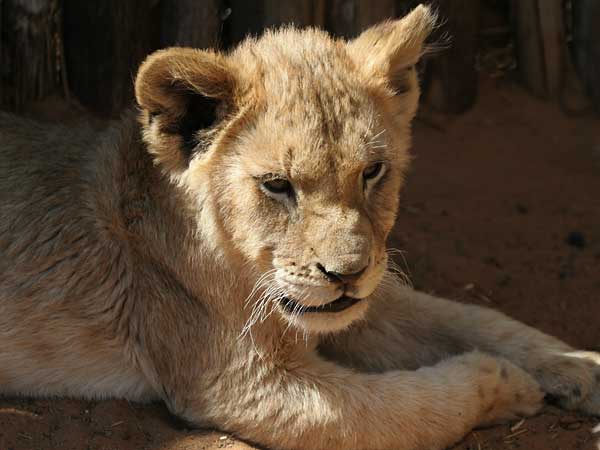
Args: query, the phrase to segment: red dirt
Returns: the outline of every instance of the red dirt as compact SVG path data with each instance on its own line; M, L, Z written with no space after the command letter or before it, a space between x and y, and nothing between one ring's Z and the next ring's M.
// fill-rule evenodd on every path
M591 117L568 118L553 104L536 100L513 83L484 79L479 100L474 110L457 118L441 118L433 128L430 120L415 123L414 164L403 196L402 207L391 245L403 250L416 287L461 301L472 302L496 308L581 348L600 349L600 119ZM22 450L47 449L192 450L225 448L242 449L252 448L219 432L185 430L170 416L163 405L138 405L120 401L33 400L0 398L0 449ZM590 432L600 420L548 408L544 413L519 425L511 424L470 433L454 450L600 450L600 438Z

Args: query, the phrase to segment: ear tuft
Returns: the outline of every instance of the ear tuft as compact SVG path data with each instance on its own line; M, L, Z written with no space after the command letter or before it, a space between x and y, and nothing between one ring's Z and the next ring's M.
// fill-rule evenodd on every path
M226 109L231 103L234 86L233 78L222 56L217 53L186 48L170 48L152 53L141 65L135 83L135 92L137 101L142 110L142 119L143 135L150 152L155 156L155 160L169 172L179 172L185 169L193 155L207 146L211 131L215 130Z
M357 66L363 68L369 76L379 77L389 81L404 69L409 69L416 64L425 51L425 41L433 29L437 21L437 16L428 6L420 5L399 20L384 22L368 29L355 39L348 43L348 51L351 57L357 62Z
M384 75L387 70L405 68L416 64L425 51L425 41L437 23L437 16L429 6L419 5L403 18L393 21L387 21L369 28L354 40L348 43L348 50L351 56L357 59L365 59L361 62L367 64L367 70Z

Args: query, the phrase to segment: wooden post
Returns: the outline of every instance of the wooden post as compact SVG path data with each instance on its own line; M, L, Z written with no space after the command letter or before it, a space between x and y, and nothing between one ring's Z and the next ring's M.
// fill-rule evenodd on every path
M480 0L437 0L434 4L440 13L441 25L433 34L432 41L447 44L448 48L442 50L437 54L432 56L427 68L428 72L429 90L426 94L427 101L436 109L446 113L460 113L465 111L473 105L476 99L478 90L478 76L475 65L479 28Z
M300 27L312 25L322 26L325 3L324 0L296 1L263 0L264 6L264 13L263 26L266 27L278 26L282 24L292 23Z
M579 73L586 87L596 111L600 112L600 2L597 0L577 0L572 2L573 10L573 42L575 63Z
M516 33L517 53L520 74L525 84L536 96L556 98L560 95L565 75L569 71L568 50L566 44L566 35L562 0L513 0L511 4L513 11L513 19Z
M205 0L201 2L197 0L161 0L161 46L186 46L198 48L219 48L222 23L220 16L222 12L221 0Z
M527 87L534 93L539 96L546 96L546 86L542 36L541 34L538 11L538 0L512 0L511 7L515 28L517 57L521 76Z
M323 27L325 20L325 0L284 1L276 0L256 0L252 1L242 0L230 0L231 14L226 24L227 32L227 44L232 47L249 35L260 35L265 28L278 26L292 23L300 27L312 25Z
M60 9L58 0L4 0L0 5L0 105L9 109L20 111L26 102L40 99L57 88L60 82L61 55L60 26Z
M334 34L348 38L356 37L362 31L370 26L387 19L397 17L396 0L330 0L327 7L326 22L327 26Z
M234 46L246 37L250 35L255 36L261 33L263 27L264 5L262 1L234 0L230 0L229 3L231 10L230 16L225 23L225 32L224 38L227 47Z
M545 71L545 81L547 93L553 97L558 96L561 86L561 82L564 72L567 54L565 28L563 19L562 0L538 0L539 17L541 37L543 44L543 52Z
M158 47L160 35L159 31L158 9L155 1L141 0L133 0L109 2L102 0L64 0L64 33L66 60L71 88L76 97L87 107L102 115L114 116L133 102L133 81L138 65L147 54Z

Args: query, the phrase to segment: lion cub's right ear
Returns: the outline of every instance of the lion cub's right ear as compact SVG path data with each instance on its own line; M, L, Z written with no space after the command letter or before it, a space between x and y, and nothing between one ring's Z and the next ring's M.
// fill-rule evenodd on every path
M205 148L207 141L230 104L233 95L234 81L223 57L216 52L184 48L169 48L152 53L141 65L135 81L135 93L137 101L142 110L143 137L156 161L169 173L179 173L187 167L190 159L197 152Z

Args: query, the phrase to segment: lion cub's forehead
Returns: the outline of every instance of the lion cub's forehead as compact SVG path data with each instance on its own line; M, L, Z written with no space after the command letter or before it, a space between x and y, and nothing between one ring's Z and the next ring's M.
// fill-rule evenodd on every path
M333 39L322 31L310 29L304 30L289 28L276 32L268 33L247 50L253 60L255 75L251 82L259 100L262 100L273 115L285 115L290 121L310 119L324 121L330 126L353 117L357 117L368 103L368 98L358 71L346 52L344 43Z
M344 170L351 171L372 159L374 153L382 153L381 145L378 150L371 148L374 140L382 135L375 106L362 79L341 44L320 31L287 29L276 33L269 33L246 50L255 65L255 72L259 74L251 81L255 96L261 105L251 144L254 162L268 170L280 172L284 170L291 176L321 178L327 172Z

